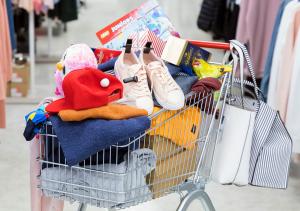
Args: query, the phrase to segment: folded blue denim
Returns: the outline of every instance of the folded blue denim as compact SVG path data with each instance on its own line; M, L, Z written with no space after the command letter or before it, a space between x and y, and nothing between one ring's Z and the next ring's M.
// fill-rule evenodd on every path
M53 126L55 132L59 141L68 165L71 166L75 165L92 155L99 151L106 149L112 145L123 142L123 143L130 138L138 136L150 127L150 119L146 116L139 117L123 120L113 120L91 119L79 122L65 122L61 120L58 116L52 116L49 118Z

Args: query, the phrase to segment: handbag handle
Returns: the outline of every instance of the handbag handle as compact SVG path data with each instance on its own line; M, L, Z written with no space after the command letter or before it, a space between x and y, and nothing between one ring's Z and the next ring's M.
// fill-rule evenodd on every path
M255 75L254 70L251 59L248 52L246 48L243 44L236 40L231 40L230 43L237 52L238 52L239 56L240 59L245 57L246 62L247 66L247 68L251 76L252 81L254 85L255 96L256 95L259 99L258 88ZM240 71L242 75L244 68L245 67L242 67ZM243 82L244 81L242 77L241 78L241 82Z
M240 80L241 88L242 96L241 94L242 100L242 105L244 108L244 99L243 95L244 91L244 81L243 77L244 71L244 57L246 60L247 68L250 73L253 82L254 88L254 92L257 99L258 105L260 105L259 98L258 89L259 91L256 81L255 74L253 68L252 62L249 55L247 50L245 46L238 41L234 40L232 40L230 41L231 51L231 55L233 56L234 62L235 64L237 62L236 57L238 56L239 61L240 65ZM236 70L235 70L232 77L234 77L236 72ZM236 51L238 55L235 54L235 50ZM233 85L233 80L231 82Z
M230 51L227 51L224 57L224 62L226 58L228 60L230 54L232 56L233 68L232 75L231 73L229 82L230 84L230 88L229 93L231 97L232 95L232 88L234 83L236 72L237 72L238 64L240 64L240 70L244 65L244 61L243 57L239 56L239 57L235 54L234 49L234 47L231 43L230 46ZM241 96L242 102L242 106L244 109L244 97L243 99L244 88L243 83L240 83ZM243 81L243 75L242 70L240 76L240 81Z

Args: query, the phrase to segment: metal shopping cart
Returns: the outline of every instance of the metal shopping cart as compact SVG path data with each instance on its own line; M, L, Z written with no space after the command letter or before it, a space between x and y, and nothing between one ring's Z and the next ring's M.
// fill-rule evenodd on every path
M191 93L186 96L184 108L177 111L170 111L163 109L158 109L150 116L151 122L151 128L137 137L132 137L125 143L113 145L106 149L98 152L87 159L72 167L68 166L65 159L59 143L50 122L45 123L40 134L40 162L42 166L40 181L40 187L44 195L64 200L76 201L80 203L79 211L86 210L87 204L113 210L132 206L176 192L180 194L181 200L178 210L186 210L192 201L196 199L200 200L205 210L211 211L215 210L211 201L205 190L205 186L209 180L213 159L214 150L216 141L220 135L220 124L225 103L222 99L222 93L218 98L213 91L208 93ZM195 43L202 46L228 49L228 44L202 43ZM228 74L224 76L221 93L225 90L230 76Z

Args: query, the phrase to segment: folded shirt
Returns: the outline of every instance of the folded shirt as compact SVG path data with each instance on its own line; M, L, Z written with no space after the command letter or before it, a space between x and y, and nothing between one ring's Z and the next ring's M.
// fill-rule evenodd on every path
M124 120L114 120L92 119L82 121L78 122L65 122L61 120L59 116L50 116L49 118L53 126L55 132L59 141L68 165L71 166L76 164L86 159L90 156L101 150L106 149L112 145L119 143L123 143L130 138L137 137L150 127L150 119L146 116L137 117Z
M130 118L142 116L147 116L148 114L146 110L126 105L118 104L108 104L108 105L96 108L89 109L83 110L78 110L80 111L68 109L69 110L61 110L58 115L64 121L80 121L88 119L98 119L117 120L128 119Z
M187 149L193 149L198 138L201 124L201 115L199 107L193 106L195 107L190 107L183 111L179 111L180 113L177 114L178 111L168 111L163 112L156 117L152 120L151 129L152 129L149 135L153 135L165 137L174 143ZM158 112L161 108L155 107L153 113Z
M124 156L125 161L118 165L108 164L93 166L86 166L86 169L72 168L67 167L65 168L47 168L42 170L41 175L41 185L44 195L54 197L62 197L85 203L90 203L93 205L100 207L110 207L117 206L121 208L131 204L133 205L135 201L146 201L152 198L152 195L146 183L145 176L155 169L156 165L156 155L151 149L139 149L130 153L130 156Z

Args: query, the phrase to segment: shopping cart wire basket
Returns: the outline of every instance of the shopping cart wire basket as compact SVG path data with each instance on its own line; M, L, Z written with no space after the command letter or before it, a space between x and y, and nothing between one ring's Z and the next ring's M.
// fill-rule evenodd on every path
M163 109L156 109L150 117L151 121L151 128L138 136L130 138L125 142L119 143L111 146L107 149L100 151L74 166L68 166L50 121L44 124L39 136L40 142L40 155L39 159L42 169L39 176L41 189L44 195L72 202L76 201L80 203L79 210L84 211L88 204L99 207L111 209L127 208L153 199L159 198L173 192L179 193L181 197L181 202L177 210L186 210L193 200L199 199L202 203L205 210L215 210L209 197L205 191L205 185L209 181L213 159L215 144L220 134L220 124L225 103L221 100L222 94L217 98L213 91L208 93L191 93L186 96L184 108L177 111L170 111ZM230 76L227 73L224 77L221 93L225 90Z

